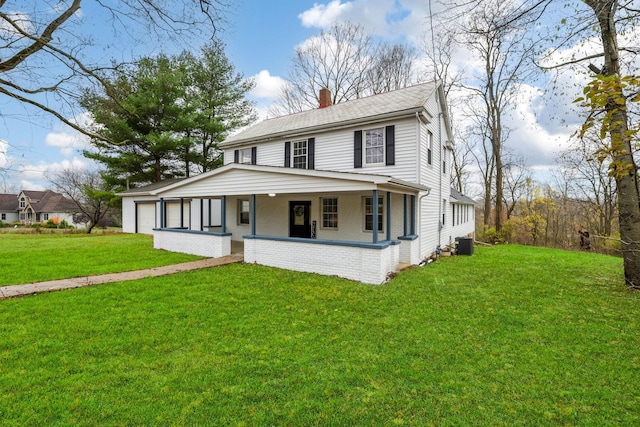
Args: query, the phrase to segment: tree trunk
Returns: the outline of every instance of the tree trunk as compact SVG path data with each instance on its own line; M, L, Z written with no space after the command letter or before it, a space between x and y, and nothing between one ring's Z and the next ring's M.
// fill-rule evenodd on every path
M494 149L495 162L496 166L496 192L495 215L495 224L496 232L500 232L502 228L503 202L502 204L503 194L503 171L502 160L500 152L500 143L498 143L496 149Z
M640 208L637 175L637 168L632 153L631 140L628 134L628 120L625 100L621 106L620 99L615 99L611 96L604 109L611 117L610 135L615 177L618 194L619 225L624 263L624 273L627 286L633 289L640 289ZM605 76L617 76L617 82L620 86L620 71L615 23L615 13L618 5L616 0L586 0L587 4L594 10L599 23L603 45L605 62L602 73Z
M484 210L483 217L484 231L486 232L490 226L490 221L492 208L491 195L491 189L492 185L490 180L485 180L485 191Z

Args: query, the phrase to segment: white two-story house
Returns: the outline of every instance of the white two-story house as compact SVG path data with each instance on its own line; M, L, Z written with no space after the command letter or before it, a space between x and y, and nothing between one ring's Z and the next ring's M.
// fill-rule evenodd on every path
M230 254L232 242L242 243L245 262L344 277L367 283L382 283L403 264L417 264L457 238L474 234L474 201L450 189L450 166L453 143L443 90L439 83L427 83L334 105L321 104L320 108L262 121L229 138L221 144L226 162L221 168L167 185L122 193L124 231L136 232L142 205L153 212L154 247L215 257ZM319 99L331 99L324 91Z

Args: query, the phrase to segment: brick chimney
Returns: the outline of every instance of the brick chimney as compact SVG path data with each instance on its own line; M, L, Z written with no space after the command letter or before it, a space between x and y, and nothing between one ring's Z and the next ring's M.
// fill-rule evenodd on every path
M324 108L332 105L331 97L331 93L329 89L326 87L324 87L320 90L319 95L319 108Z

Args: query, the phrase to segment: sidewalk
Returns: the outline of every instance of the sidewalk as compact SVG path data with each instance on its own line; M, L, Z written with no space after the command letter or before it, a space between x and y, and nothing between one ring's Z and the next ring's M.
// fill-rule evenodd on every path
M100 284L141 279L149 277L154 277L178 273L181 272L218 266L233 263L240 262L244 259L242 254L232 254L232 255L216 258L210 258L183 263L164 266L147 269L91 276L80 277L27 284L7 286L0 287L0 300L10 298L66 289L70 289Z

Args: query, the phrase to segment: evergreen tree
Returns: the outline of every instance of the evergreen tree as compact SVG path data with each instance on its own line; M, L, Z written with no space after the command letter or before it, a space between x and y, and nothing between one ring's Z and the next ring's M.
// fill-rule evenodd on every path
M224 45L217 42L203 48L201 55L197 57L187 52L171 57L163 56L143 59L129 69L121 71L109 82L110 91L117 96L107 96L102 92L86 91L81 103L91 114L96 125L93 131L102 137L91 139L93 149L84 151L84 155L103 164L106 169L105 178L109 184L125 188L134 187L175 177L188 177L192 173L204 172L220 165L220 152L216 147L231 131L251 123L256 118L252 104L244 98L254 84L236 73L223 52Z

